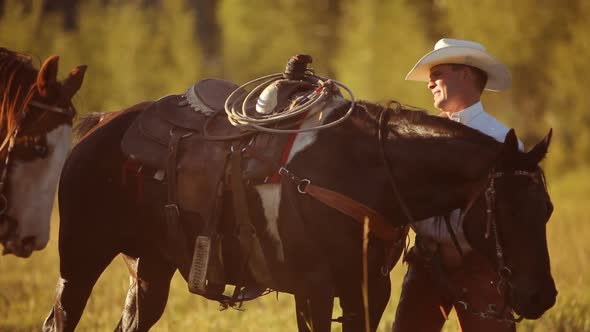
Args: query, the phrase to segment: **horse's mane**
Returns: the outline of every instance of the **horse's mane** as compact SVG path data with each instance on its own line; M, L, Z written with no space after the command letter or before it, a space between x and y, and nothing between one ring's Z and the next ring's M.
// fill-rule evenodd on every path
M427 138L444 137L468 140L477 144L488 145L497 145L498 143L495 139L477 130L443 117L429 115L425 110L402 104L394 99L380 104L364 101L360 101L356 104L361 111L356 111L356 116L365 117L366 120L378 122L379 114L384 111L389 111L389 116L388 126L399 138Z
M10 139L10 136L16 128L20 119L17 117L25 115L19 113L24 112L28 109L26 106L31 100L36 90L36 76L38 72L32 64L32 56L28 54L9 50L5 48L0 48L0 143L0 147L4 147Z

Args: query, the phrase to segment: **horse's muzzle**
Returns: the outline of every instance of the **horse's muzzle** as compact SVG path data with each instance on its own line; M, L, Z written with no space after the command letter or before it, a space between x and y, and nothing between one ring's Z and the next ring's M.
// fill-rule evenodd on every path
M551 278L550 282L544 283L537 287L519 291L513 291L511 297L515 312L527 319L538 319L549 309L554 306L558 292L552 279Z
M4 249L2 255L12 254L18 257L25 258L30 257L36 247L36 242L35 237L29 237L24 238L20 241L16 241L10 240L4 243Z

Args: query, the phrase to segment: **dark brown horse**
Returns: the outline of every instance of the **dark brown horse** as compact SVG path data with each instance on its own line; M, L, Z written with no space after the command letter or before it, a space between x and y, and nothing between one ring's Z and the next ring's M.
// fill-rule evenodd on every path
M468 219L467 236L474 248L486 254L502 270L509 269L510 300L516 312L527 317L537 317L554 304L556 291L550 270L545 231L552 207L538 163L545 157L549 143L549 136L527 153L519 152L515 133L510 130L504 145L475 130L445 119L398 107L385 107L366 102L358 104L350 117L339 125L325 130L298 134L285 168L292 174L344 195L369 207L384 217L390 225L399 226L409 223L408 213L416 220L472 205ZM166 305L171 277L178 267L174 262L162 255L159 245L166 226L162 206L165 201L165 188L155 180L147 182L142 201L125 184L121 170L127 158L119 148L123 135L141 111L142 106L121 113L96 127L75 147L65 165L60 182L59 197L61 218L59 244L61 275L53 308L44 324L44 331L72 331L78 322L93 286L107 265L121 252L125 257L133 276L123 313L116 331L146 331L159 319ZM295 295L299 331L330 331L333 298L338 295L343 312L343 331L363 331L365 322L361 288L362 272L362 227L350 217L299 191L300 187L287 176L283 176L279 184L245 186L252 219L269 265L268 287ZM370 329L375 331L390 296L389 275L381 272L387 261L385 243L372 236L367 250ZM498 234L487 239L483 237L485 226L478 220L486 207L484 196L486 188L495 188L494 219ZM238 283L243 264L235 255L228 255L225 263L227 280ZM343 115L342 97L328 100L324 108L327 122ZM221 225L228 225L233 218L233 210L225 207ZM237 233L231 227L224 242L230 246ZM200 229L187 231L188 241L195 240ZM496 243L503 249L501 263L497 258ZM175 105L183 98L173 95L168 99ZM188 280L188 270L180 268L182 275ZM189 220L200 218L185 211ZM259 279L251 278L251 284L261 284ZM161 188L150 192L147 185Z
M43 250L49 239L49 221L59 174L70 148L72 120L76 112L71 100L82 84L86 66L78 66L72 70L67 78L62 81L57 81L58 63L58 56L49 57L38 70L32 65L32 56L0 47L0 241L4 247L4 254L13 254L20 257L29 257L34 250Z

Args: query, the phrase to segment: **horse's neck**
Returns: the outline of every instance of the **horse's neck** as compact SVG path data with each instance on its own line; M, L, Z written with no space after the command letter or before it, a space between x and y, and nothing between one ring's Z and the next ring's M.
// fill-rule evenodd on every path
M446 213L453 209L464 206L485 178L487 173L497 156L499 146L493 142L486 140L470 139L470 137L454 136L450 132L437 128L437 135L409 136L401 136L390 141L389 157L393 167L394 177L398 183L410 209L415 212L414 218L418 219Z
M390 212L395 220L407 220L399 204L407 205L415 220L445 213L464 205L474 190L478 186L497 156L498 144L493 139L461 125L420 112L402 111L393 115L389 123L390 132L384 146L385 156L391 168L387 170L380 152L381 147L377 138L378 128L379 110L374 107L365 112L356 111L349 121L322 134L317 149L320 153L308 160L313 160L313 164L344 165L330 171L327 176L334 178L333 186L340 187L344 194L359 195L368 201L370 196L383 196L370 198L395 206L390 206ZM376 184L388 180L387 171L391 173L400 193L403 203L397 202L389 186L380 186ZM358 177L360 168L363 173L363 184L348 188L341 183L343 178ZM354 167L343 167L347 165L354 165Z

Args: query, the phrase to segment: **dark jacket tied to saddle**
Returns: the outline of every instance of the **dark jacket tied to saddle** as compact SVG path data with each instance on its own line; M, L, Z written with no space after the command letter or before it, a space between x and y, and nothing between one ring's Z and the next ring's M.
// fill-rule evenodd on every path
M245 192L245 184L254 185L268 182L281 165L281 157L291 135L244 131L230 124L224 110L224 104L229 95L239 87L235 84L221 79L204 79L191 86L185 94L165 96L141 113L125 134L122 143L122 149L129 159L165 175L159 187L160 191L166 191L163 213L166 217L166 235L162 240L162 254L178 266L183 275L189 275L189 290L220 301L230 301L221 295L224 284L231 282L240 285L253 282L247 275L253 275L256 283L263 281L265 285L273 285L256 232L256 228L250 221ZM222 202L229 201L222 195L230 190L233 203L234 227L230 227L237 236L239 254L229 254L242 256L239 265L244 266L239 274L244 280L225 280L222 248L223 230L228 228L219 221L228 209L222 207ZM295 97L312 91L315 87L307 81L286 80L280 82L276 109L287 108ZM247 105L245 111L254 116L254 105Z

